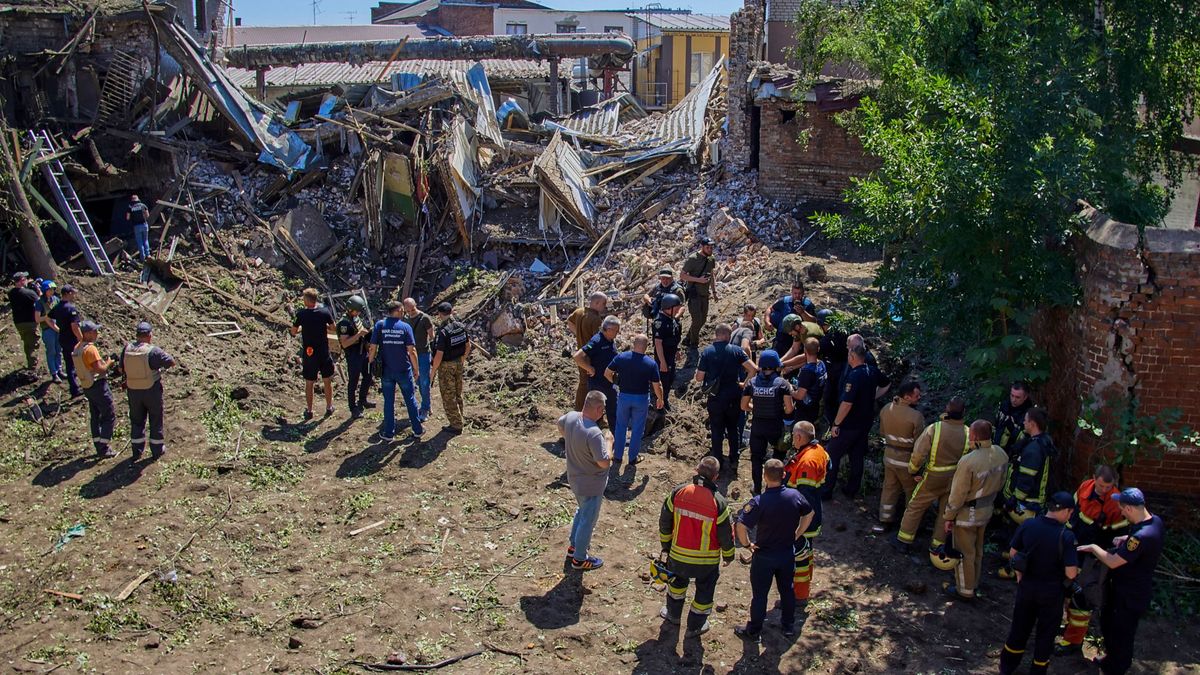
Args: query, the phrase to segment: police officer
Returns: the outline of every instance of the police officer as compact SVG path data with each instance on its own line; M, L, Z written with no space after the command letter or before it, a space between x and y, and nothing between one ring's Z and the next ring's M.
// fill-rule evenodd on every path
M719 564L729 565L735 554L730 511L725 496L719 493L715 481L721 468L715 457L706 457L701 460L691 481L675 487L662 505L659 524L662 558L667 561L672 575L667 587L667 601L660 611L660 618L675 624L680 623L688 585L694 579L696 588L687 620L685 638L698 637L710 629L708 618L713 608L716 585L720 575Z
M792 445L796 453L785 467L786 485L799 491L813 509L813 517L805 530L803 540L798 542L795 558L795 573L793 579L793 589L796 600L802 607L807 605L810 595L810 588L814 570L813 545L821 530L822 518L822 509L820 493L826 479L829 463L829 455L820 443L816 441L816 432L813 424L806 421L797 421L792 428Z
M752 467L753 493L757 496L762 490L762 473L768 447L776 444L784 429L784 418L792 413L794 406L790 384L779 375L780 361L778 353L772 350L765 350L758 360L759 373L748 381L742 392L741 411L752 413L749 443Z
M368 350L368 362L373 363L377 358L381 360L381 387L384 405L383 422L379 438L387 443L394 440L396 427L395 416L395 390L399 386L414 435L419 438L424 433L415 396L415 375L419 370L414 336L411 327L402 318L403 304L397 300L387 304L388 316L374 325Z
M897 509L902 498L907 501L911 496L917 482L908 467L915 441L925 427L924 416L915 409L923 393L920 386L915 380L902 383L892 401L880 411L880 432L885 446L883 462L884 478L880 502L879 523L872 528L873 533L880 534L888 531L897 519Z
M683 287L674 279L674 271L670 268L664 267L659 272L659 283L647 293L643 295L642 313L644 317L653 321L661 310L661 302L664 297L669 294L682 298L685 292Z
M1013 461L1017 460L1017 455L1014 451L1018 443L1025 438L1024 425L1025 415L1033 406L1027 385L1023 382L1017 381L1011 385L1008 398L1002 401L997 408L993 442L1006 452Z
M347 299L347 307L344 317L337 323L337 333L347 366L348 375L347 398L351 416L356 417L362 414L363 408L374 408L374 404L367 399L374 381L367 360L369 338L371 329L362 317L367 308L367 303L361 296L353 295Z
M959 462L953 477L950 491L944 502L942 517L947 535L953 533L953 544L963 557L956 567L956 583L946 588L947 593L952 599L973 600L981 578L985 528L993 513L995 496L1001 491L1008 460L1002 449L992 443L992 426L987 420L977 420L970 425L970 450ZM945 561L946 552L940 554Z
M110 447L115 419L114 405L108 381L108 371L112 364L111 360L102 357L96 344L101 325L90 321L83 321L79 326L82 340L72 349L71 356L81 389L89 404L89 420L93 443L99 457L104 458L114 457L116 453Z
M807 337L802 344L805 361L796 376L793 391L793 397L796 402L796 419L807 421L815 425L818 419L821 402L828 382L828 374L826 365L819 357L820 343L816 337Z
M611 361L616 357L615 340L620 331L621 321L616 316L610 315L603 319L599 329L586 344L577 351L573 357L578 367L588 374L588 391L600 391L606 395L606 414L601 426L607 428L615 424L617 392L612 382L605 377L604 373Z
M691 350L698 350L700 334L707 320L710 296L715 296L715 275L716 261L713 255L715 241L709 237L701 237L699 250L687 258L682 267L681 280L687 284L685 291L691 322L685 344Z
M719 460L723 460L722 446L726 440L729 446L729 459L727 467L732 476L736 477L741 441L738 429L740 420L742 391L738 376L743 369L750 376L757 374L757 368L741 348L730 344L731 330L729 324L718 324L715 330L715 339L713 344L705 349L701 356L694 376L695 382L700 382L707 397L706 407L709 415L710 437L711 441L710 454Z
M655 359L658 365L663 389L664 409L670 411L669 396L676 377L678 348L682 337L681 323L677 318L682 310L682 296L671 293L663 295L659 300L659 312L652 323L652 335Z
M892 540L893 546L904 553L909 552L925 511L936 501L939 505L930 547L931 553L944 543L942 506L950 490L956 467L961 457L969 451L968 431L964 425L965 403L960 397L954 397L947 404L944 413L939 421L926 427L917 440L911 453L908 470L914 477L920 475L904 513L896 539Z
M1130 524L1129 536L1114 538L1112 550L1106 550L1094 543L1079 547L1079 551L1096 556L1110 570L1106 579L1101 619L1101 629L1107 654L1097 664L1104 675L1120 675L1130 670L1138 622L1149 608L1153 587L1153 575L1161 555L1164 543L1164 523L1160 517L1150 513L1146 507L1144 494L1137 488L1129 488L1111 496L1119 504L1122 515Z
M875 416L876 379L866 362L867 351L863 345L857 345L849 350L849 373L843 379L841 399L833 422L829 452L831 459L830 478L823 489L822 498L832 499L841 461L848 456L850 463L850 471L847 483L843 489L843 494L851 499L856 495L861 485L869 431Z
M799 492L784 485L784 465L780 460L772 458L766 462L762 473L767 491L751 498L739 513L736 531L738 542L753 553L750 571L752 596L749 621L745 626L735 628L735 634L744 639L756 642L760 640L765 617L769 592L773 581L780 597L781 615L780 629L786 637L792 637L796 633L794 624L796 600L792 586L795 568L795 552L813 518L813 508ZM749 531L752 527L756 529L754 541L750 540Z
M463 364L471 353L472 345L466 327L453 316L453 306L448 301L437 304L435 311L440 326L435 342L436 350L432 364L433 378L439 380L439 390L448 423L447 429L453 433L461 433L464 425L463 380Z
M825 392L825 416L827 423L832 424L836 416L842 390L842 378L847 371L848 353L848 334L830 320L836 315L832 309L822 309L817 311L817 322L825 333L819 338L821 358L826 364L829 380Z
M1074 496L1076 508L1067 526L1074 532L1078 545L1083 546L1094 543L1107 544L1116 537L1124 534L1129 525L1122 512L1120 505L1115 497L1119 496L1116 472L1111 466L1099 465L1092 477L1082 482ZM1072 597L1068 603L1066 628L1055 649L1055 655L1064 656L1080 652L1091 618L1091 611Z
M164 416L164 393L161 378L162 371L175 365L175 359L163 350L152 344L152 327L150 323L143 321L135 325L136 341L126 345L120 356L120 369L124 373L128 399L130 422L130 438L134 462L139 460L146 445L146 426L149 421L149 443L152 460L161 458L165 451Z
M75 398L82 394L73 356L74 350L82 340L81 323L81 314L75 303L77 292L73 286L66 284L61 288L61 301L49 312L49 320L59 337L59 344L63 359L66 379L69 385L70 397Z
M1062 613L1066 583L1073 581L1079 570L1074 536L1065 526L1073 508L1073 498L1068 492L1057 492L1047 501L1045 514L1022 522L1011 542L1009 553L1014 562L1018 584L1010 631L1001 653L1000 668L1001 675L1011 675L1021 663L1030 634L1035 633L1031 675L1046 673L1054 645L1054 638Z

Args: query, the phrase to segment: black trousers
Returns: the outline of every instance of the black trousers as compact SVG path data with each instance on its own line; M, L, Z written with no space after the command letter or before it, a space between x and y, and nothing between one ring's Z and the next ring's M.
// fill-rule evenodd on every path
M762 629L767 609L768 597L771 586L775 586L780 597L781 625L784 629L794 628L796 601L793 585L795 570L795 558L792 552L772 555L757 553L753 557L750 568L750 581L752 592L748 629L752 632L757 632Z
M1105 596L1100 618L1100 625L1105 647L1105 655L1100 664L1101 672L1105 675L1122 675L1131 668L1137 626L1146 609L1131 607L1121 599L1119 592L1110 587Z
M130 425L130 440L134 455L140 455L145 448L147 440L146 429L148 421L149 429L149 443L152 454L156 457L161 456L164 450L164 412L163 389L161 383L156 383L152 388L143 390L127 389L128 396Z
M368 364L367 351L361 351L355 352L345 352L345 357L348 373L348 381L347 392L348 406L352 409L366 402L373 383L373 378Z
M673 356L667 363L667 370L663 372L660 365L660 378L663 391L664 408L669 410L669 397L675 381L676 375L676 367Z
M74 343L68 344L64 342L60 342L60 347L63 357L63 364L70 392L71 397L79 396L81 392L74 361L72 353L78 343ZM60 341L62 334L60 332Z
M1054 648L1054 640L1063 613L1064 597L1062 586L1056 583L1040 584L1022 580L1017 589L1010 632L1001 653L1000 675L1009 675L1016 671L1022 660L1030 634L1034 634L1033 662L1029 671L1030 675L1040 675L1047 672L1048 664Z
M740 440L738 432L739 419L741 412L739 399L735 396L716 396L708 398L707 407L709 416L710 436L710 454L725 464L725 458L722 451L723 442L727 441L729 448L729 465L735 472L740 452Z
M672 560L669 567L675 575L668 584L666 604L668 614L676 621L680 620L685 602L687 589L691 581L695 581L695 591L686 624L687 630L696 630L703 626L712 612L716 587L720 574L719 564L706 565L684 564Z
M83 391L89 405L89 420L93 443L98 454L108 453L112 437L115 421L115 410L110 388L107 379L100 379Z
M762 484L762 474L769 450L774 450L774 444L779 438L783 431L783 420L764 420L752 419L749 443L752 467L752 474L753 486L756 493L761 492Z
M842 458L849 458L850 472L842 493L848 498L854 498L860 490L863 476L865 456L868 446L869 429L854 429L840 428L838 436L831 440L828 450L830 457L830 469L822 494L823 499L832 498L836 483Z
M843 362L839 363L826 362L828 377L824 393L825 415L828 425L833 426L840 404L840 397L842 393L841 378L847 365Z

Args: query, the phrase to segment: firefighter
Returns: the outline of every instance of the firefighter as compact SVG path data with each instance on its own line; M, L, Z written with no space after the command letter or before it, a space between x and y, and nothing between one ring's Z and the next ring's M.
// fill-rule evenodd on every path
M813 509L813 517L804 534L803 540L797 543L795 555L796 565L793 581L794 592L799 607L804 608L808 603L814 568L813 555L813 542L821 531L822 515L821 490L825 482L830 462L829 455L816 440L816 431L813 424L803 420L795 423L792 432L792 444L797 452L785 467L786 485L799 491Z
M773 350L765 350L758 361L759 373L748 382L742 391L741 410L747 413L752 411L749 443L752 467L753 494L758 495L762 490L762 471L767 458L767 449L778 441L784 429L784 418L792 413L794 406L789 383L779 375L780 362L779 355Z
M922 395L922 389L916 381L908 381L899 386L898 395L880 412L880 433L884 441L884 481L880 500L879 521L871 530L877 534L886 533L897 520L897 508L902 496L907 501L911 496L917 482L908 469L912 451L917 438L926 425L923 415L915 409Z
M925 511L935 502L943 503L950 490L954 472L959 460L969 449L968 431L964 425L965 403L962 398L954 397L947 404L944 413L939 421L926 427L915 443L908 466L909 474L920 475L904 513L897 537L890 542L899 551L908 554ZM938 509L929 551L935 551L944 544L944 520L942 510Z
M1034 407L1027 412L1023 421L1023 428L1028 437L1018 445L1016 462L1010 469L1010 474L1004 491L1006 512L1015 523L1021 523L1037 514L1047 493L1050 465L1058 450L1046 432L1048 419L1045 409Z
M136 325L136 341L125 346L120 356L120 367L125 376L129 408L132 455L135 462L139 460L146 445L146 426L149 421L149 443L152 460L161 458L165 452L164 419L164 394L161 379L162 371L175 365L174 358L152 343L152 325L144 321Z
M1008 398L1000 403L996 412L993 442L1000 447L1015 461L1016 457L1014 450L1019 442L1024 439L1024 420L1027 413L1033 406L1027 385L1018 380L1011 385Z
M1115 470L1111 466L1101 465L1096 470L1093 478L1083 481L1074 495L1076 507L1067 526L1073 531L1080 546L1086 546L1093 543L1105 546L1116 537L1122 535L1129 526L1115 497L1119 495ZM1056 646L1055 654L1061 657L1079 653L1090 623L1091 611L1081 606L1073 595L1068 601L1066 628Z
M956 568L956 583L946 588L947 594L954 599L973 600L981 577L985 528L992 515L995 498L1002 488L1008 459L1006 453L992 442L992 426L987 420L977 420L971 424L969 433L970 451L958 462L941 518L945 521L945 534L953 534L954 545L962 557ZM934 560L935 566L942 567L939 563L948 560L944 551Z
M669 566L672 575L667 587L667 601L660 611L660 618L679 625L689 581L695 580L696 587L686 625L685 638L696 638L710 629L708 618L714 606L714 596L722 562L726 567L733 559L735 554L730 510L724 496L719 493L715 482L721 466L715 457L707 456L701 460L691 481L677 486L665 500L661 509L659 527L662 550L661 557Z

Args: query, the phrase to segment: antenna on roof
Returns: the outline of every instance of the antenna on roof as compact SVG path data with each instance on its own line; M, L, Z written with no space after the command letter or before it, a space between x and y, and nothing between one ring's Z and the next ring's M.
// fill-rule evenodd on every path
M311 4L313 20L313 25L317 25L317 17L319 13L319 8L321 4L322 0L311 0Z

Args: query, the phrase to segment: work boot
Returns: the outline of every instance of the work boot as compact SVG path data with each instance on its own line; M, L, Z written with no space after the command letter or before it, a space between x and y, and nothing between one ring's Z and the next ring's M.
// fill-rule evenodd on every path
M972 602L976 599L972 596L966 596L959 593L955 584L948 584L943 589L944 594L951 599L963 602Z
M706 619L703 625L698 628L687 630L685 633L685 639L689 639L696 638L708 632L711 629L710 622Z
M761 630L751 630L748 624L743 626L738 626L734 628L735 635L743 640L755 643L761 643Z
M675 625L679 625L681 621L680 617L676 617L671 615L668 607L665 605L660 609L659 616L664 620Z
M306 421L312 420L314 415L312 411L310 410L306 410L303 415L303 419Z
M893 523L878 523L872 527L871 532L875 534L883 534L889 532L892 528Z
M893 537L888 540L891 547L898 552L905 555L909 555L913 553L913 550L911 545L900 540L896 537Z
M1056 644L1054 650L1054 655L1060 657L1082 655L1082 646L1079 644L1071 644L1060 640Z

